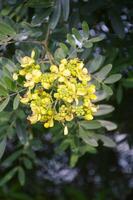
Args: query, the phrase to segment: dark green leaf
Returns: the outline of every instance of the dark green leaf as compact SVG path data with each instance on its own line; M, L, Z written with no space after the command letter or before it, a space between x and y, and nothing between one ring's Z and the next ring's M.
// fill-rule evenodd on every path
M54 29L57 25L58 24L61 13L61 5L60 0L57 0L55 5L53 13L50 19L49 25L50 29Z
M27 169L32 169L32 161L29 159L25 157L24 159L23 157L23 160L24 164Z
M116 145L114 141L110 138L104 135L100 135L98 136L101 141L102 141L104 146L109 147L115 147Z
M70 6L70 0L61 0L62 6L63 11L62 9L64 21L67 21L69 16Z
M26 4L27 7L37 7L46 8L50 7L54 5L54 1L50 0L28 0Z
M20 156L22 152L22 150L18 150L12 154L3 161L1 165L5 167L9 167L19 156L20 158Z
M17 135L21 143L21 144L25 145L27 141L27 133L25 128L21 126L21 122L19 121L17 121L16 125L16 129Z
M5 138L1 141L0 142L0 159L1 159L4 153L6 146L6 138Z
M127 88L133 88L133 78L127 78L122 80L122 85Z
M0 186L2 186L12 179L15 174L17 171L17 167L12 169L2 178L1 178L0 182Z
M18 167L18 178L21 185L23 186L25 182L25 172L23 168L22 167Z
M124 30L124 26L120 15L118 10L113 8L111 9L109 9L109 17L111 21L112 26L115 32L120 38L124 38L125 34Z
M116 98L119 105L120 104L122 100L123 94L123 90L121 84L119 84L116 94Z

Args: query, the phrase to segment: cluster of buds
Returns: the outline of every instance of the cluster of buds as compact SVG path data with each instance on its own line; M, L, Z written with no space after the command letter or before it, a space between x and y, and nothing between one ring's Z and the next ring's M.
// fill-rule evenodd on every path
M97 107L91 102L97 98L95 94L95 85L90 83L91 78L88 72L87 68L84 67L84 63L77 58L71 59L62 59L59 65L51 65L49 71L44 73L41 71L41 67L36 62L34 58L35 54L33 50L30 57L26 56L21 59L21 68L18 72L13 74L13 79L16 80L23 77L23 86L28 89L22 98L21 96L21 103L25 104L29 106L32 112L30 116L28 116L28 120L33 124L38 122L42 122L45 128L53 127L55 122L56 121L61 122L64 126L64 134L68 133L67 127L66 127L65 123L72 120L77 117L82 118L86 120L93 120L93 114L97 111Z

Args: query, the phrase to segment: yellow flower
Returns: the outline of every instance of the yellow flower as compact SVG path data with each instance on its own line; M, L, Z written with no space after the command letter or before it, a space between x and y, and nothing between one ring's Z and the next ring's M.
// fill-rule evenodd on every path
M19 74L15 73L13 75L13 80L17 80L18 79L18 75Z
M21 66L24 69L20 69L18 73L13 73L13 79L17 81L18 74L24 78L23 85L28 90L24 96L19 100L24 104L29 105L32 113L31 116L28 116L28 120L33 124L38 122L42 122L45 128L53 127L55 120L65 125L65 122L72 121L76 117L81 117L87 120L93 120L93 114L97 111L97 107L92 102L93 99L94 101L97 97L95 93L96 89L94 85L89 82L91 78L88 72L87 68L85 68L84 63L77 58L72 59L68 60L66 59L62 59L59 66L55 65L50 65L50 71L43 73L40 66L34 61L35 54L32 50L31 57L25 56L21 61ZM68 135L68 129L66 125L64 128L64 135Z
M22 58L21 61L21 65L23 68L31 66L34 62L35 62L33 58L26 56Z

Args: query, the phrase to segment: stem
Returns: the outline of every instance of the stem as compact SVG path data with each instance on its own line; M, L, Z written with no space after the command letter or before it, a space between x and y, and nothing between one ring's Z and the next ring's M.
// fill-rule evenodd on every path
M25 88L21 90L16 92L9 95L10 97L15 96L15 95L20 93L26 90L28 88ZM0 99L0 101L5 100L7 98L5 97L4 97Z

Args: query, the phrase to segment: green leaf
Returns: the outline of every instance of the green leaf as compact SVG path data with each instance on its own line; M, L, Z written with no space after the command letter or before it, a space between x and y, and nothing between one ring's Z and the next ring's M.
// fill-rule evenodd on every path
M120 83L116 92L116 95L117 103L120 104L122 100L123 96L123 90L121 85Z
M18 167L18 178L21 185L22 187L24 185L25 181L25 172L23 168L22 167Z
M111 70L112 69L112 65L111 64L107 64L109 65L104 66L100 71L95 74L96 77L100 82L104 80L107 76Z
M105 57L100 55L97 55L95 58L87 63L87 66L90 73L93 73L99 69L103 63L105 59Z
M2 57L0 57L0 64L3 68L7 68L7 70L12 74L16 69L17 71L17 68L15 64L10 60L6 58Z
M2 178L1 178L0 182L0 186L2 186L12 179L15 174L16 173L18 168L16 167L12 169Z
M64 52L65 55L67 55L69 51L68 47L63 43L60 43L60 47Z
M94 115L96 116L105 115L110 113L114 111L114 107L110 105L102 104L100 106L99 104L98 110Z
M73 167L75 166L77 162L79 157L78 154L72 154L70 158L70 166Z
M120 74L114 74L108 77L108 78L104 80L104 83L108 84L112 84L116 82L121 79L122 75Z
M105 91L103 90L98 90L100 91L96 91L96 93L97 99L92 102L98 102L103 100L107 98L107 95Z
M16 110L18 108L20 100L20 96L21 95L17 94L14 99L13 104L13 110Z
M1 112L5 109L8 104L10 100L10 96L7 96L5 100L0 104L0 112Z
M95 37L90 39L89 42L93 43L101 41L106 37L103 35L99 35L101 36Z
M8 94L8 92L5 87L3 87L0 83L0 96L7 96Z
M103 84L102 87L106 94L106 96L110 96L113 95L113 89L112 91L111 87L107 86L108 85Z
M73 34L79 42L80 40L81 42L82 38L79 32L76 28L73 28L72 31Z
M32 169L32 161L29 159L25 157L24 159L23 157L23 160L24 164L27 169Z
M116 145L116 143L110 138L104 135L99 135L98 138L103 142L103 146L110 147L115 147Z
M83 36L86 38L90 37L89 36L89 27L86 21L83 21L82 26L83 32Z
M84 144L83 146L79 147L79 149L81 156L88 152L91 153L96 153L97 152L96 148L87 144L87 145Z
M22 145L25 145L27 141L27 133L25 128L23 127L22 126L20 121L18 120L16 123L16 132L19 139Z
M1 21L0 24L0 35L3 36L1 35L6 36L14 36L16 33L14 29L8 24Z
M52 15L50 19L49 26L50 29L54 29L57 25L58 24L61 13L61 5L60 0L57 0L55 6L54 5L54 10Z
M93 42L92 44L88 39L86 42L85 40L83 46L86 48L91 48L93 46Z
M3 161L1 165L4 167L8 167L15 161L16 161L17 158L20 157L20 156L22 152L22 150L17 150L17 151L13 153Z
M72 47L76 48L75 40L74 39L71 34L67 34L67 39L69 43Z
M101 125L98 121L94 120L90 121L79 121L79 125L83 127L83 128L88 130L93 129L98 129L102 126Z
M122 80L122 85L127 88L133 88L133 78L127 78Z
M67 21L69 16L70 8L70 0L61 0L62 8L63 15L64 21Z
M124 38L125 34L124 28L124 24L123 23L120 15L118 10L114 8L108 10L110 11L108 12L109 16L112 26L112 27L117 35L120 37L118 38Z
M107 129L109 131L111 131L117 129L117 124L114 123L106 120L98 120L101 124L101 125Z
M83 141L87 144L94 147L97 147L98 145L97 141L94 136L95 135L94 132L86 130L82 127L80 127L79 129L79 133L80 139L81 137Z
M1 141L0 142L0 159L1 159L4 153L6 146L6 138L5 138Z
M63 49L62 48L58 48L55 52L54 55L56 61L59 62L61 62L59 61L66 57L66 55Z

